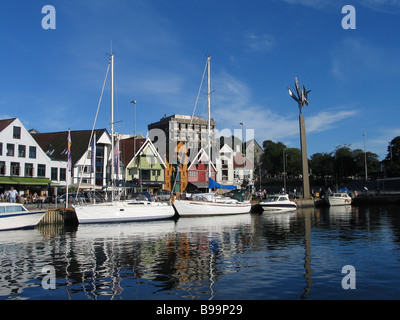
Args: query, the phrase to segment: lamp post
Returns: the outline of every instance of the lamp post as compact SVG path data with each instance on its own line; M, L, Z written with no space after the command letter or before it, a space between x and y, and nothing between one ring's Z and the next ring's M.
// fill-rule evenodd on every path
M366 134L367 133L363 132L364 142L364 148L365 164L365 181L369 180L368 179L367 166L367 160L366 147L365 138Z
M243 181L245 180L246 172L246 152L244 140L244 122L242 122L238 124L242 126L242 144L241 151L244 156L244 160L243 173Z
M302 162L303 184L303 195L306 199L310 198L311 194L310 195L309 175L307 153L306 137L305 126L305 122L304 118L302 114L302 109L304 106L308 106L308 98L307 96L310 91L311 90L307 91L304 86L301 90L297 77L295 79L295 88L297 95L297 97L293 91L288 88L289 94L298 104L299 110L299 116L300 138L301 148Z

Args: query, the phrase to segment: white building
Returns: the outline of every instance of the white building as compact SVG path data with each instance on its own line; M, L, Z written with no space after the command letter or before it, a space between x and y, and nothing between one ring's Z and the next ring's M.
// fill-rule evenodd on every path
M65 154L65 160L52 160L50 156L44 152L38 143L26 129L18 118L0 120L0 192L6 191L12 186L22 195L26 195L32 192L43 193L47 194L49 186L65 186L67 177L66 171L67 165L67 157Z
M90 140L92 134L91 130L84 130L70 131L71 137L71 149L72 171L66 173L72 176L69 185L76 188L79 186L81 189L92 188L94 183L99 188L103 188L111 185L111 165L113 156L111 146L111 137L106 129L96 129L93 134L93 138L96 142L94 150L92 150L92 146ZM54 159L62 159L66 157L68 130L63 132L43 133L36 133L32 135L41 147L48 154ZM114 180L123 180L124 170L123 165L120 159L120 151L119 153L118 142L114 150L118 156L114 158L115 170Z
M246 157L240 152L240 146L237 146L237 151L235 152L228 144L224 144L222 148L220 149L219 156L216 160L217 176L217 182L224 185L235 185L240 188L245 180L248 186L254 185L254 164Z

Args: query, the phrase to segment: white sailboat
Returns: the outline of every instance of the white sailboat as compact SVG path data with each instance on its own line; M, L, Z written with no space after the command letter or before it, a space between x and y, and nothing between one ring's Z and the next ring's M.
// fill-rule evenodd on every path
M173 204L178 214L183 217L194 216L220 215L249 213L251 209L251 204L250 200L244 200L242 196L238 195L236 199L229 197L224 197L214 194L209 188L209 193L205 194L197 194L192 196L191 199L176 199ZM209 179L211 179L211 143L210 139L211 121L210 113L211 105L211 98L210 100L211 90L210 65L211 58L209 56L207 60L208 76L208 156L209 161L208 172Z
M120 200L114 201L114 196L112 191L112 202L87 204L72 206L75 210L77 218L80 224L91 223L123 222L140 221L167 219L172 218L175 214L173 206L169 203L163 203L146 201L128 200ZM111 180L114 180L114 121L113 116L114 110L114 56L112 53L110 61L111 65L111 139L112 149Z

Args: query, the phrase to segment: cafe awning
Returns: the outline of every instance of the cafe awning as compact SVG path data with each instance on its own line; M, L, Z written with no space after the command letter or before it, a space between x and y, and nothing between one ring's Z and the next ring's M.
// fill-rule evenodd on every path
M2 184L15 185L20 185L41 186L46 186L50 184L51 184L51 180L47 178L39 178L19 177L0 177L0 185Z

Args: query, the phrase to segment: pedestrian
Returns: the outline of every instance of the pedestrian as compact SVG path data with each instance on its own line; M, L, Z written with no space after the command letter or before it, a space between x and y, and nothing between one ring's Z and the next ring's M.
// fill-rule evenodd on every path
M15 187L11 187L11 188L8 194L9 198L9 200L11 203L15 203L16 201L16 197L18 196L18 192L13 188Z

